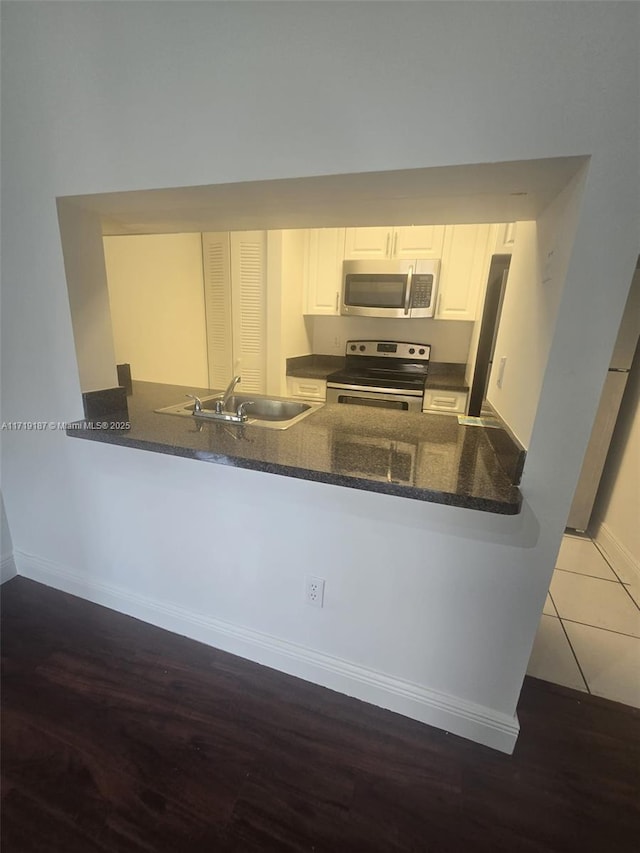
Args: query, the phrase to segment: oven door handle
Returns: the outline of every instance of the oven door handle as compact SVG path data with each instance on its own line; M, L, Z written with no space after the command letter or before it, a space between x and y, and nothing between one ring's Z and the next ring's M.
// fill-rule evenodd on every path
M405 297L404 310L404 315L408 315L410 313L411 301L412 280L413 274L413 266L410 265L408 269L407 278L407 284Z
M405 397L422 398L424 394L423 390L400 389L389 387L380 387L366 386L344 383L335 383L327 382L327 389L331 389L339 391L346 391L361 392L365 395L369 396L378 395L391 395L399 397Z

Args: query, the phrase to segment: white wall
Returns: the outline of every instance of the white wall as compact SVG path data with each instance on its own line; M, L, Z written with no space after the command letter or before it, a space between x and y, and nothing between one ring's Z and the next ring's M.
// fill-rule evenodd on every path
M282 234L282 266L280 279L281 323L279 339L273 340L269 329L267 347L278 350L278 361L280 380L279 393L286 393L286 358L312 353L308 319L303 316L303 303L304 291L302 286L304 267L305 233L301 230L284 230Z
M320 316L311 318L313 352L332 355L344 355L346 341L352 339L386 339L418 342L431 344L431 359L440 362L466 363L473 326L471 322L434 320L430 319L396 320L391 319Z
M487 389L487 398L526 449L529 445L546 368L577 223L584 176L579 174L547 208L536 222L519 222L497 336L492 369ZM590 376L582 370L572 389L572 396L581 396L584 384L592 382ZM498 387L503 357L506 361L502 373L502 385Z
M137 380L209 387L201 235L197 233L112 236L104 237L103 241L116 362L130 362L133 379ZM302 276L303 272L304 230L268 231L268 280L269 296L267 334L268 362L268 392L283 394L286 390L286 357L311 353L308 329L302 312L303 304Z
M267 394L287 394L286 373L286 358L311 353L308 329L302 313L303 301L302 278L303 274L305 234L303 230L269 230L267 234L267 318L266 329L267 351Z
M514 711L637 253L638 7L627 3L406 3L399 16L396 3L196 3L131 4L2 4L3 418L67 420L82 413L56 210L56 196L134 189L588 154L592 157L533 428L522 489L526 500L521 516L506 518L74 440L58 432L6 434L3 444L3 482L19 571L310 678L504 747L515 730L506 723ZM327 577L326 608L311 611L302 604L303 573ZM239 546L201 561L203 529L211 541L239 542ZM577 397L571 390L582 372L590 378Z
M638 522L640 515L640 350L639 346L630 372L594 509L593 530L594 538L606 551L617 571L627 580L638 583L640 579L640 526Z
M82 392L114 387L118 385L104 258L101 224L98 216L62 202L58 205L59 227L65 252L64 261L69 298L75 304L72 316L75 347L77 358L76 368Z
M131 363L132 379L209 388L201 236L197 233L181 234L114 236L104 238L104 250L116 363Z

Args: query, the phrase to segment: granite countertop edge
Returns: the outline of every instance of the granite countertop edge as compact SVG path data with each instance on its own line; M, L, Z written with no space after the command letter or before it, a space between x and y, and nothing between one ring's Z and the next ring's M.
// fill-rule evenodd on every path
M483 497L452 492L432 490L397 483L372 480L302 467L297 467L240 456L236 456L129 437L126 430L106 429L80 429L76 427L89 423L81 420L70 425L66 432L69 437L77 438L200 461L306 480L428 502L504 515L517 515L521 509L521 497L517 487L512 487L519 497L512 502L505 502Z
M516 515L521 511L522 495L501 464L486 435L488 431L462 426L448 415L408 413L326 404L287 430L272 430L248 424L239 432L208 421L194 429L193 418L157 413L158 409L184 398L185 392L204 394L206 390L136 381L127 400L129 416L121 413L117 420L128 422L128 429L107 428L112 421L101 408L98 414L85 409L85 419L67 425L66 434L70 437L329 484L423 501L506 515ZM379 460L389 451L390 478L368 473L372 455ZM102 402L103 392L95 392Z

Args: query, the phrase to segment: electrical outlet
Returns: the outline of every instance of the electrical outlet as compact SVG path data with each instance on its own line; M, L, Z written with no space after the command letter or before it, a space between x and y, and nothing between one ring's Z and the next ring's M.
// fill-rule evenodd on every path
M306 577L305 598L307 604L317 607L323 607L324 592L325 586L325 579L317 577Z

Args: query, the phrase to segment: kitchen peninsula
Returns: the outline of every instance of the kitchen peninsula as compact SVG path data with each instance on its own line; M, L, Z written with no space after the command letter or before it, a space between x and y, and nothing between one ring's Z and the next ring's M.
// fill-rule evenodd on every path
M328 404L287 430L265 429L259 426L205 422L199 419L161 414L154 410L179 402L188 393L207 393L207 389L135 381L128 402L128 429L98 428L98 424L83 420L67 426L67 436L330 484L505 515L519 514L523 497L514 482L518 482L517 466L506 460L501 448L507 449L506 459L514 458L511 442L504 429L459 424L456 417Z

